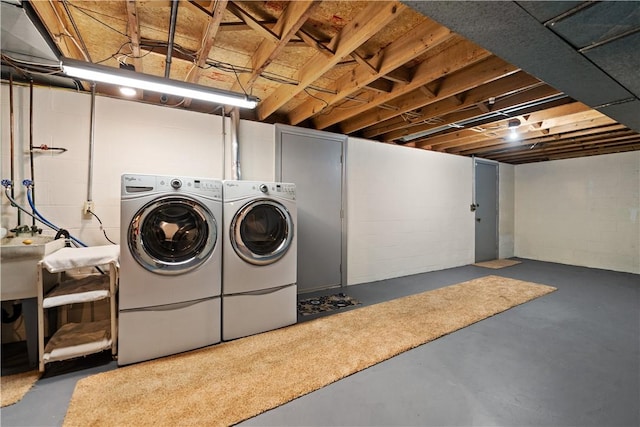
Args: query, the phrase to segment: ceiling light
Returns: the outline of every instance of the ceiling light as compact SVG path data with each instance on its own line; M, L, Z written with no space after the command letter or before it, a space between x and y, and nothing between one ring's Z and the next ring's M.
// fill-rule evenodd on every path
M101 82L138 89L147 90L163 94L177 96L244 108L255 108L258 102L257 98L251 96L212 88L194 84L136 72L125 69L119 69L71 59L63 58L61 62L62 71L69 76L89 81Z
M120 93L124 96L131 97L136 96L137 92L136 89L130 87L126 87L124 86L119 88Z
M522 123L519 119L513 119L508 121L508 127L510 130L509 136L507 137L511 140L515 140L518 139L517 127Z

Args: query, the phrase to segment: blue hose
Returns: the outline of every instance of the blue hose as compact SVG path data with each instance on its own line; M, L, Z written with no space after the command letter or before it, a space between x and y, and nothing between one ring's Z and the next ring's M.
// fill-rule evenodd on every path
M27 188L27 199L31 208L33 212L38 218L39 220L55 230L59 232L60 228L56 226L45 218L38 212L32 199L31 192L32 181L28 180L24 180L23 183ZM87 247L87 245L73 236L70 235L69 238L81 246Z

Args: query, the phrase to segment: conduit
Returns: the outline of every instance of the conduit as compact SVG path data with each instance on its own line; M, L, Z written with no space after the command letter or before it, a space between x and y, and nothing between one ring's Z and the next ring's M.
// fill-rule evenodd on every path
M241 180L241 172L239 156L239 140L238 136L239 130L239 108L233 108L230 113L232 123L231 130L231 171L233 180Z
M90 133L88 167L88 181L87 196L86 201L91 203L92 199L92 192L93 170L94 145L95 135L95 81L91 87L91 96L90 129Z
M10 105L10 182L11 188L10 192L12 204L17 207L13 200L15 196L14 190L15 170L14 157L15 159L15 149L14 126L14 104L13 85L13 81L12 74L9 74L9 83ZM17 216L17 226L20 226L21 222L21 212L18 207Z
M30 79L30 103L29 126L29 150L30 166L31 180L33 184L35 181L34 175L33 140L33 107L34 103L33 90L33 79ZM32 229L36 229L36 220L32 216ZM35 194L35 187L33 187L32 192L32 196L34 203L36 199Z
M165 78L170 78L170 69L171 65L173 48L174 45L175 31L177 19L178 0L171 0L171 6L170 25L168 41L167 50L166 61L165 74Z

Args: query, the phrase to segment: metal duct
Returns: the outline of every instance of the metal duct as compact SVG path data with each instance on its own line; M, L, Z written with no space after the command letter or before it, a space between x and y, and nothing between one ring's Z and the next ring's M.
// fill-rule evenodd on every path
M239 108L235 108L231 110L230 114L232 126L231 127L231 172L233 180L241 180L241 172L239 156L239 137L238 139L239 131Z

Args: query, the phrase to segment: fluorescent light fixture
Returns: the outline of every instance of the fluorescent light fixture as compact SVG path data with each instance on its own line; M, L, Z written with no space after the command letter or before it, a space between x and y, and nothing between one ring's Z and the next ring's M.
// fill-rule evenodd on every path
M66 75L84 80L106 83L133 88L151 91L163 94L172 95L215 103L253 109L258 104L258 99L251 96L207 87L194 84L136 72L124 69L119 69L71 59L63 58L61 62L61 68Z

